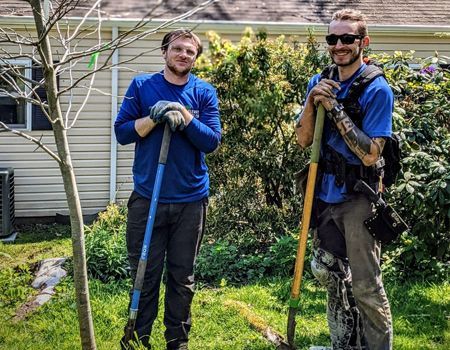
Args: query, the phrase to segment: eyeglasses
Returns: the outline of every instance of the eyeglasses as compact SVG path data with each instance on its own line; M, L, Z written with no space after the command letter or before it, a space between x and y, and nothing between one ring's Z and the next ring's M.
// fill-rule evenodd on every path
M179 46L172 46L170 47L173 52L174 52L178 55L185 51L186 56L187 56L192 59L193 58L195 58L197 54L197 52L188 48L189 49L184 50L184 48Z
M349 45L354 43L356 39L360 39L364 38L364 35L350 34L341 34L343 35L330 34L325 37L326 41L328 45L336 45L339 39L343 45Z

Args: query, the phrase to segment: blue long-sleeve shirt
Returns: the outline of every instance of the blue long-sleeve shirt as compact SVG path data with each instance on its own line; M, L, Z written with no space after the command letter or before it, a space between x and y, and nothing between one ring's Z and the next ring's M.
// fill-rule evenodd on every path
M129 87L115 122L115 132L117 140L121 145L135 143L135 153L133 169L134 190L146 198L151 198L158 164L159 154L164 128L164 124L158 124L146 137L140 137L134 128L135 120L143 117L149 114L149 108L161 100L178 102L185 106L194 117L187 127L182 131L176 131L172 135L168 156L161 188L159 201L163 203L176 203L197 201L209 195L209 179L208 170L205 160L205 154L213 151L218 147L221 137L221 131L217 96L214 87L191 74L188 81L185 85L175 85L166 81L162 73L154 73L135 77Z

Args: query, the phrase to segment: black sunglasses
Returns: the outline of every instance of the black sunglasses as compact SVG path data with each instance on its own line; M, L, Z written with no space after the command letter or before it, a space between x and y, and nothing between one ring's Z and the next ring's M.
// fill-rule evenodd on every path
M339 39L343 45L349 45L354 43L356 39L360 39L364 38L364 35L348 34L337 35L335 34L330 34L325 37L326 41L328 45L336 45Z

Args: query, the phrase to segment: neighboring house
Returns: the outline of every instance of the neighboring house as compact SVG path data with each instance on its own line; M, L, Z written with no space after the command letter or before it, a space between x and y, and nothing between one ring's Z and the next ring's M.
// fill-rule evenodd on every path
M372 49L376 52L386 52L415 50L417 55L423 57L433 55L437 50L443 55L450 56L450 0L410 1L379 1L375 0L347 1L240 1L222 0L184 21L173 26L193 28L205 39L204 33L212 29L227 38L238 40L245 27L264 28L271 35L297 35L301 41L305 39L309 28L314 28L318 41L322 42L330 16L337 9L348 6L362 10L369 18ZM127 70L113 70L98 74L95 87L109 94L94 93L75 126L68 134L83 208L85 214L93 213L104 209L110 201L124 201L132 188L131 170L134 146L118 147L113 134L112 126L123 95L134 73ZM65 195L57 163L41 150L27 140L8 133L0 133L0 168L13 167L15 172L15 204L17 217L30 217L53 216L57 213L67 214ZM120 2L103 0L102 9L108 19L102 25L102 34L105 38L114 37L131 26L155 1L130 0ZM19 126L35 137L40 138L54 148L52 132L37 111L26 105L13 114L1 113L8 109L9 100L0 95L0 120ZM137 71L153 72L162 69L163 63L158 47L164 33L158 33L119 51L116 60L121 60L146 49L156 48L126 66ZM33 23L27 2L16 0L2 0L0 7L0 28L13 28L24 33L32 31ZM186 11L201 1L167 1L154 13L155 25L162 23L162 18L170 18ZM77 89L73 111L79 106L83 92ZM69 78L61 77L60 85L64 86ZM72 15L83 16L83 10L78 10ZM27 66L32 63L24 60L17 63ZM439 36L435 33L447 33L447 36ZM66 100L62 108L69 108ZM38 68L31 74L40 74ZM2 45L3 50L13 49ZM89 70L87 61L84 67Z

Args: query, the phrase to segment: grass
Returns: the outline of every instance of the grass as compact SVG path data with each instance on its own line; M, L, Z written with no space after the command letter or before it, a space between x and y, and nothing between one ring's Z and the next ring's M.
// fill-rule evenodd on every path
M14 244L4 244L0 243L0 270L10 267L14 267L24 264L31 264L36 263L43 259L61 256L72 256L70 233L70 226L56 225L26 225L19 227L19 232L23 232L18 237Z
M67 277L57 288L57 293L52 300L24 320L17 322L11 321L15 311L32 292L28 285L32 278L32 269L27 267L46 257L71 255L70 236L66 227L53 226L21 235L14 245L0 245L0 349L17 350L80 349L78 325L72 279ZM286 326L287 300L289 293L289 280L279 279L245 286L227 286L225 282L221 287L215 288L200 287L195 297L192 312L193 324L190 343L192 350L268 350L273 348L235 309L227 305L227 301L238 300L248 305L253 312L264 319L275 330L284 335ZM387 288L394 318L394 350L446 350L450 348L450 335L448 325L450 314L450 286L448 282L437 285L425 282L401 284L390 282ZM98 350L119 349L118 344L127 315L129 281L125 281L105 284L97 280L90 280L91 299ZM310 344L325 345L329 343L325 314L325 293L311 281L305 281L302 291L302 306L297 318L296 339L298 349L307 349ZM162 314L161 312L153 328L152 343L155 349L164 349ZM159 309L163 308L162 296Z

